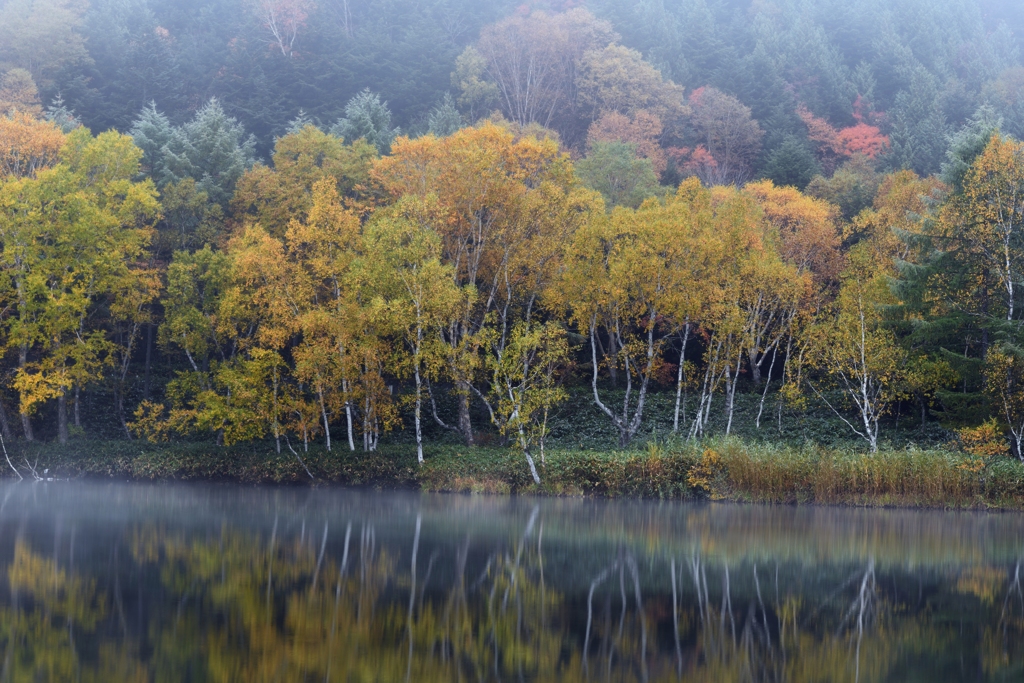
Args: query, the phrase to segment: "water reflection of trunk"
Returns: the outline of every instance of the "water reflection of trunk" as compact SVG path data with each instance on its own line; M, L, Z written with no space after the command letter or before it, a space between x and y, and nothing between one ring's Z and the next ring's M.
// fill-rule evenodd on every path
M639 656L642 679L648 681L647 652L647 642L648 638L646 621L643 609L637 564L632 553L620 549L618 558L595 577L590 584L587 603L587 621L583 653L583 671L589 677L589 647L592 633L594 629L593 608L594 593L609 577L618 571L619 581L620 613L615 638L611 638L611 593L605 599L605 626L599 652L606 653L607 667L607 674L610 678L612 666L616 652L622 652L628 601L626 592L625 575L628 569L633 584L634 602L641 633L641 640ZM623 655L622 660L628 661Z
M328 642L325 677L325 683L329 683L331 676L331 665L333 661L333 647L338 624L338 613L341 597L342 581L346 573L349 557L349 550L351 537L352 525L351 520L347 525L343 551L343 555L338 574L335 591L335 599Z
M422 519L422 514L417 514L411 561L411 584L408 611L408 638L409 642L408 651L408 662L406 676L406 681L410 681L412 663L414 642L413 631L413 619L416 593L417 561Z
M357 619L358 623L363 623L364 605L368 598L366 587L368 578L373 570L373 560L376 550L376 539L374 526L364 522L361 530L360 549L360 574L359 589L357 601Z
M722 597L717 609L711 602L708 589L706 564L701 556L696 553L687 561L696 594L699 619L699 639L706 661L742 672L742 680L761 681L783 680L785 669L785 650L782 636L782 622L776 618L781 637L774 639L757 566L753 566L752 576L755 595L748 605L738 631L732 593L732 573L728 565L722 566ZM670 565L673 587L673 613L677 611L677 582L674 557ZM682 653L677 624L675 628L677 670L682 671ZM779 599L776 584L776 604Z
M861 644L863 639L865 625L869 622L875 612L875 594L876 590L875 575L875 565L874 558L871 558L865 571L861 578L859 590L851 605L844 616L840 626L840 631L856 615L855 635L856 639L855 664L855 681L859 681Z
M675 650L677 662L677 676L681 679L683 665L681 643L679 629L679 605L677 583L677 576L674 556L671 560L671 578L673 615L673 630Z
M1021 566L1021 561L1017 560L1012 578L1010 578L1006 596L1003 605L999 623L999 628L1002 632L1004 653L1008 651L1009 643L1008 631L1012 617L1011 611L1013 606L1013 596L1016 595L1020 603L1022 616L1024 619L1024 591L1022 591Z

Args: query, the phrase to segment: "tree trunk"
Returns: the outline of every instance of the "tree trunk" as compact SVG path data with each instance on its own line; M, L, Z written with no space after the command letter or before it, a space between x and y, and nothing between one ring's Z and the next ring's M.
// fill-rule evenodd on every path
M458 397L458 428L463 437L464 441L467 446L474 446L474 441L473 432L470 414L470 388L468 383L464 383L463 388Z
M74 424L77 428L81 428L80 409L80 388L76 386L74 393L74 403L73 408Z
M354 418L351 403L348 397L349 393L349 385L346 379L342 379L342 389L345 400L344 408L345 406L347 434L350 451L355 451L354 434L354 429L353 424Z
M751 377L755 386L760 386L762 379L761 368L757 361L757 351L751 348L748 352L749 365L751 372Z
M329 422L325 406L322 390L318 390L318 394L321 411L325 433L325 437L326 447L329 453L331 450L331 438L329 426Z
M14 438L13 433L11 429L5 407L4 406L2 400L0 400L0 431L5 441L12 442L13 444Z
M346 412L347 434L350 451L355 451L353 417L351 402L346 402L345 408Z
M24 437L29 443L35 440L29 415L22 411L21 414L21 419ZM27 346L23 345L19 348L19 366L22 370L26 367L28 350Z
M132 440L132 435L127 423L124 407L123 386L117 386L115 389L115 395L116 407L121 424L128 440Z
M153 324L149 323L147 326L147 335L145 359L143 397L144 400L148 400L150 395L151 352L152 348Z
M417 443L417 456L419 465L424 462L423 451L421 421L422 395L421 379L418 359L414 369L415 383L415 389L416 393L414 415L416 443Z
M60 444L67 444L69 439L68 426L68 416L66 395L63 392L58 398L58 440Z
M682 341L678 371L673 424L673 433L678 433L680 422L681 410L683 414L684 427L685 425L685 407L683 397L684 385L685 377L684 373L686 348L689 336L690 328L688 321L685 326Z

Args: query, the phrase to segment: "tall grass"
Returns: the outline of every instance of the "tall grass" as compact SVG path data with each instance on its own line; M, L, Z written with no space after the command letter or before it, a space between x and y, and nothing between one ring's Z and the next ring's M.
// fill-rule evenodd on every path
M252 483L341 484L465 493L732 500L761 503L1024 509L1024 464L1005 456L976 457L946 450L890 449L871 454L847 448L766 444L731 438L692 443L654 444L632 451L549 450L539 486L533 484L524 457L506 448L435 445L427 449L426 463L417 466L414 447L399 443L374 453L312 448L301 455L314 476L312 481L291 453L276 454L269 443L225 448L209 444L143 444L139 442L84 442L61 448L45 444L18 444L11 456L23 470L27 461L57 477L95 477L146 480L214 480Z
M478 451L472 456L430 458L417 476L421 486L429 491L486 492L503 491L558 495L595 495L616 497L673 498L702 498L778 504L819 504L970 508L1024 508L1024 465L1009 458L982 459L942 450L887 450L874 454L809 445L801 447L754 444L735 439L718 439L696 444L680 444L672 448L652 446L644 451L620 452L580 451L551 451L539 487L529 481L525 464L509 453L488 457Z

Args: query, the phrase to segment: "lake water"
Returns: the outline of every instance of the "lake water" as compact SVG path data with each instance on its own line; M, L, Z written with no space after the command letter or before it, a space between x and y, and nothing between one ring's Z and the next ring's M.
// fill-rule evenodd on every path
M59 483L0 485L0 681L773 681L1024 681L1024 595L1020 567L1024 552L1024 515L571 500L544 500L242 487Z

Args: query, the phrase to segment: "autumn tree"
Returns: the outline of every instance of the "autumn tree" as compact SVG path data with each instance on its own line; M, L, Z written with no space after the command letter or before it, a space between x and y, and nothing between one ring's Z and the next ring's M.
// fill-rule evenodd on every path
M355 450L356 403L359 398L358 386L361 373L358 347L361 342L375 344L376 339L363 339L361 324L362 315L357 282L353 281L352 268L361 252L362 239L358 217L344 208L335 179L328 177L314 183L311 209L304 219L293 219L289 224L286 239L290 260L308 283L306 302L297 322L302 333L302 341L295 350L297 377L311 387L320 418L327 447L331 448L331 415L341 412L345 414L349 450Z
M526 460L535 484L541 482L531 450L535 445L539 445L542 467L544 463L544 444L548 429L548 419L553 408L569 396L558 383L558 375L569 363L570 348L565 329L557 321L532 325L528 322L518 322L511 331L507 342L494 347L494 353L488 357L489 370L493 373L492 388L492 419L503 435L513 437Z
M451 265L455 284L466 293L463 312L444 334L449 356L446 376L456 386L459 397L458 429L467 443L473 441L468 405L471 394L486 403L488 394L486 375L482 376L484 346L479 333L492 324L504 340L517 320L530 320L537 313L540 297L555 275L562 247L577 227L586 222L594 209L594 195L578 187L567 158L559 153L556 142L527 136L517 139L511 132L491 123L464 129L442 140L429 135L415 140L398 138L391 155L378 161L371 175L391 198L411 195L424 199L432 194L437 199L430 207L429 222L440 235L442 262ZM475 380L484 381L482 389Z
M149 243L151 223L157 212L155 190L150 182L136 182L141 154L128 137L111 132L93 138L87 130L79 129L68 136L57 165L28 177L6 182L0 188L2 211L4 291L10 313L5 321L8 344L19 353L19 365L14 384L19 393L26 438L32 437L29 415L43 402L56 398L58 405L58 436L62 444L68 440L67 398L74 390L100 378L112 359L113 343L95 320L96 308L103 300L135 289L124 284L145 274L136 266Z
M667 167L667 157L660 144L663 127L661 121L657 116L646 110L636 110L631 117L615 112L606 112L591 125L588 131L587 145L592 148L597 143L619 142L635 146L637 157L650 160L654 173L663 174Z
M693 234L680 233L678 222L667 218L657 203L649 202L636 211L619 208L606 218L595 218L578 230L566 251L564 272L552 298L564 307L574 325L588 338L591 366L591 390L595 404L609 419L618 431L620 447L627 447L641 426L651 383L663 361L662 350L667 340L687 323L687 313L679 300L691 287ZM622 373L625 389L621 410L612 408L603 398L599 380L603 370Z
M559 116L572 117L577 105L576 86L580 60L588 51L605 47L616 39L610 24L597 19L585 9L576 8L560 14L549 14L539 11L526 15L514 15L484 28L474 51L481 57L489 81L496 86L502 111L511 120L521 125L536 123L558 129L568 141L572 122Z
M371 142L357 140L346 146L341 138L325 133L310 124L304 126L297 132L283 136L276 141L271 166L258 163L242 175L229 205L236 219L243 217L257 222L272 235L282 238L292 219L306 215L312 209L314 184L326 178L332 180L341 199L353 208L360 207L369 182L369 169L377 153Z
M441 263L441 243L439 237L424 220L429 214L417 199L408 199L375 214L367 227L365 239L367 258L356 267L361 271L358 275L371 301L371 315L383 318L383 328L396 342L390 367L397 376L412 376L414 382L413 415L418 461L423 462L422 423L427 381L439 377L447 358L442 335L459 316L465 305L462 299L465 294L456 287L451 265Z
M889 140L878 127L868 123L859 107L855 107L854 114L857 124L838 130L833 127L824 119L817 117L801 104L797 109L797 114L807 127L809 140L815 143L819 160L826 174L831 175L843 160L858 155L874 160L887 151L889 147Z
M23 69L11 69L0 76L0 115L6 115L10 116L18 112L24 113L39 118L43 112L36 86L29 72Z
M644 59L640 53L620 45L613 44L586 52L580 60L577 79L579 106L589 114L590 119L597 119L605 113L615 113L635 118L639 110L647 112L673 131L678 132L688 111L684 102L683 89L670 81L665 80L660 72Z
M828 398L827 390L809 381L811 390L856 434L867 442L872 453L877 452L880 429L880 421L899 397L906 369L906 354L885 322L881 307L895 303L885 276L875 269L868 249L860 247L851 255L851 263L843 273L841 287L835 303L826 309L807 337L812 349L806 356L829 379L846 406ZM855 416L852 420L847 417L847 406L853 409Z
M726 184L745 180L752 173L752 165L760 150L764 133L757 121L752 118L750 109L731 96L711 87L702 87L692 92L689 97L689 104L692 112L689 123L692 130L691 136L694 144L691 169L706 184Z
M304 29L310 12L316 8L311 0L249 0L250 11L271 37L270 43L279 49L282 55L287 58L293 56L295 42L300 32Z
M34 177L38 171L53 166L58 160L60 151L65 142L65 135L51 122L38 120L26 113L16 113L11 116L0 116L0 179Z

